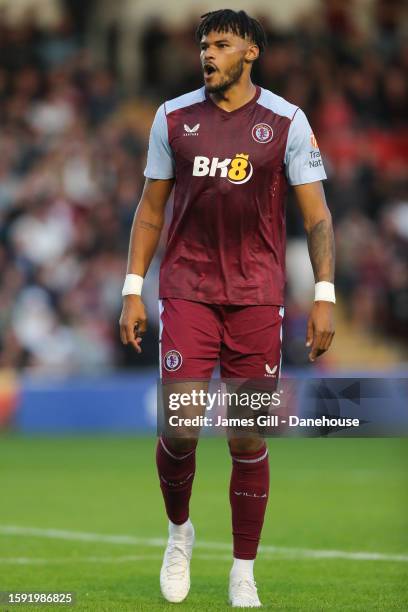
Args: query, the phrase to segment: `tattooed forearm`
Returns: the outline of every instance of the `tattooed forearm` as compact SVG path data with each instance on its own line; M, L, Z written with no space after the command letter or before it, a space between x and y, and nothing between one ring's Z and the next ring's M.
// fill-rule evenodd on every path
M141 220L136 224L140 227L144 229L151 230L161 231L162 228L149 222L142 220Z
M307 236L309 253L316 283L317 281L325 281L334 282L334 277L335 249L333 230L332 225L330 220L324 219L317 223L309 230Z

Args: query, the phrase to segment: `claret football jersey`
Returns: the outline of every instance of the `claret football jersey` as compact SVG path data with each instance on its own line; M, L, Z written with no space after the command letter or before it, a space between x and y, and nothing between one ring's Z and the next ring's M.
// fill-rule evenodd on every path
M285 278L285 196L288 184L295 185L319 181L326 178L321 156L315 137L303 111L270 91L257 87L254 98L243 106L231 112L224 111L212 101L204 87L162 104L157 111L151 130L145 176L154 179L175 179L173 214L160 273L159 296L184 299L216 304L250 305L259 304L283 305Z

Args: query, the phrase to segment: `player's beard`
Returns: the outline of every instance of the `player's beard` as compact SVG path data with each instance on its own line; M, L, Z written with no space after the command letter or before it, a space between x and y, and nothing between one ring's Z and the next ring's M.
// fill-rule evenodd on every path
M244 59L240 59L236 64L231 67L216 85L206 85L206 91L209 93L224 93L240 79L242 75L244 67Z

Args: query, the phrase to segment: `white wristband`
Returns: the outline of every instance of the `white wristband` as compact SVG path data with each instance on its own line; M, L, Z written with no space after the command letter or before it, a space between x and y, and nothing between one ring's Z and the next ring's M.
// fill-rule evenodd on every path
M132 295L141 295L143 280L144 280L142 276L135 274L127 274L125 280L122 291L122 296L134 294Z
M315 301L326 301L334 303L336 302L335 295L335 291L334 284L330 282L322 281L315 284Z

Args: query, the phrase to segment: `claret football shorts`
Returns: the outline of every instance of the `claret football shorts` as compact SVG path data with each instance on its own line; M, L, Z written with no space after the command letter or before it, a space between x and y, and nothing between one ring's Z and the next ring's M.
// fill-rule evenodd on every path
M222 378L244 379L278 379L280 373L282 333L283 307L272 305L252 305L246 306L218 305L173 298L165 298L159 301L160 315L160 372L163 383L181 380L209 380L218 361L220 365L220 374Z

